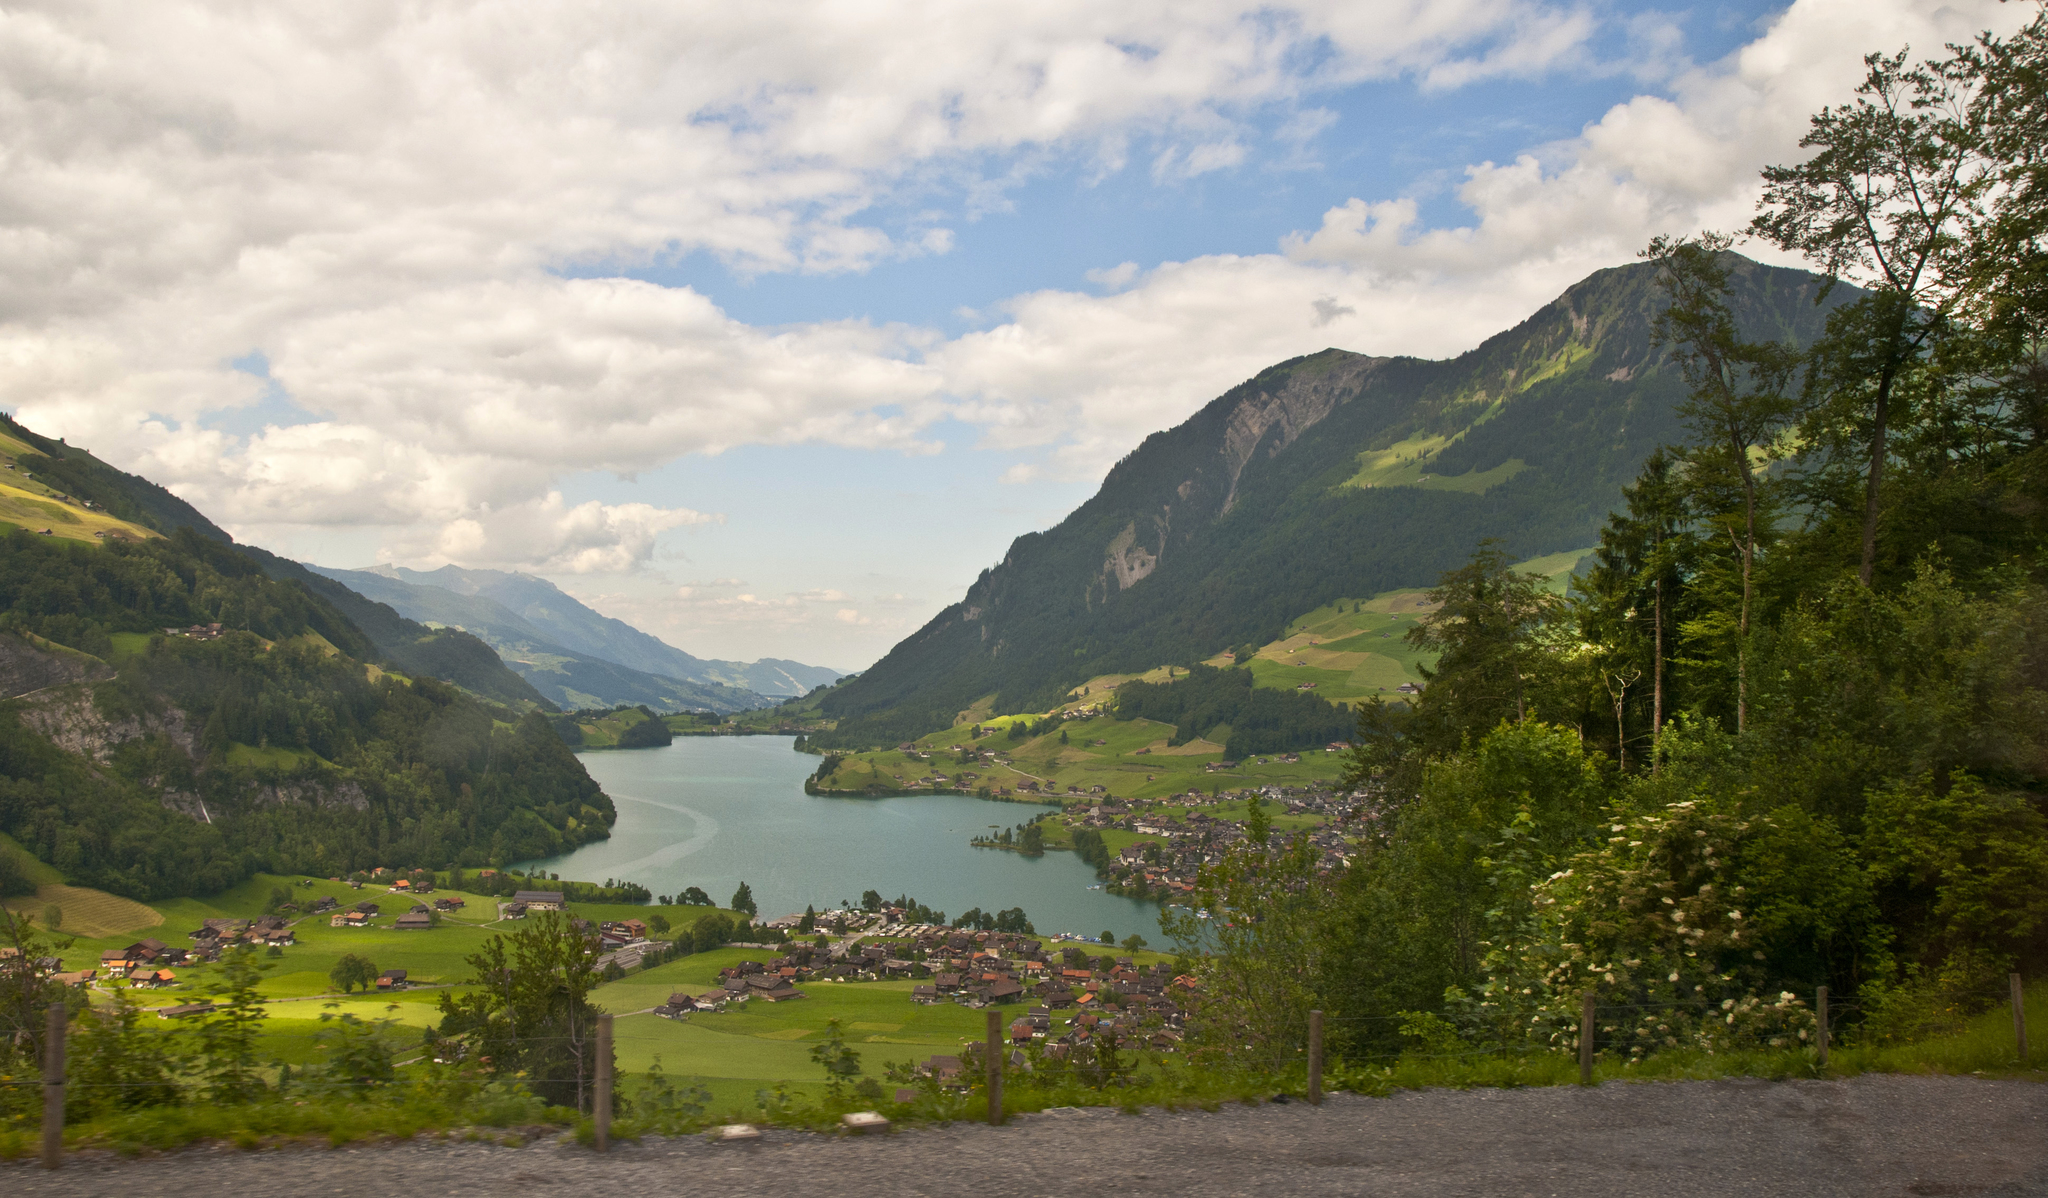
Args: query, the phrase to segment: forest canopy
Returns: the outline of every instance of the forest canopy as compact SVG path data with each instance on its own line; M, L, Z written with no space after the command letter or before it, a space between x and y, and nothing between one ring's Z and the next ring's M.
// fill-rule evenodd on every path
M142 899L213 892L259 870L337 875L379 864L437 867L504 863L544 856L608 835L615 809L541 714L499 708L438 680L378 671L369 639L324 599L297 582L275 580L234 546L180 528L164 539L90 546L14 531L0 537L0 631L13 657L71 649L106 661L89 680L0 703L0 828L75 882ZM223 626L217 639L165 634L194 624ZM87 756L59 748L48 734L67 728Z

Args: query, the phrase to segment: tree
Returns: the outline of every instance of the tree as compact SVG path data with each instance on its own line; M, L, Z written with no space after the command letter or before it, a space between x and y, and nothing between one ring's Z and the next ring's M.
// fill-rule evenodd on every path
M465 989L443 991L439 999L444 1035L470 1034L478 1060L499 1077L523 1075L537 1094L553 1104L587 1109L596 1070L597 1011L588 998L600 979L593 966L601 951L598 937L580 930L556 912L544 912L509 935L494 937L466 960L472 971Z
M1376 695L1354 705L1355 726L1344 772L1337 785L1341 792L1353 793L1378 780L1404 760L1406 753L1406 731L1413 709L1405 705L1390 706L1380 697Z
M52 981L40 970L17 968L0 968L0 1061L5 1061L9 1052L22 1054L24 1067L33 1070L43 1048L47 1005L76 993ZM52 954L66 942L53 945L38 934L31 916L0 907L0 946L12 950L8 955L14 961L34 961Z
M860 1053L845 1044L839 1019L835 1017L828 1020L824 1040L810 1050L810 1059L824 1068L829 1101L835 1105L843 1101L846 1083L861 1074Z
M1121 945L1124 949L1134 952L1144 949L1148 943L1145 938L1137 934L1133 934L1123 939Z
M1270 836L1271 822L1263 801L1256 793L1247 799L1247 811L1245 823L1247 841L1253 845L1263 848L1267 845Z
M1848 281L1869 293L1831 314L1823 340L1814 347L1812 379L1820 392L1802 431L1809 445L1843 459L1860 441L1865 479L1858 578L1872 585L1890 429L1901 382L1922 364L1931 344L1947 330L1971 280L1965 248L1981 238L1996 174L1984 153L1976 82L1967 70L1907 66L1907 51L1866 56L1867 75L1852 104L1824 109L1813 117L1800 146L1816 152L1800 165L1766 167L1764 193L1749 232L1815 262L1830 282Z
M649 930L658 935L663 935L671 930L672 924L664 914L657 912L650 915L647 921Z
M744 913L750 916L759 914L750 886L746 882L741 881L728 906L731 910Z
M1408 641L1440 655L1435 667L1422 669L1426 686L1412 726L1428 751L1455 749L1465 738L1480 735L1504 718L1520 721L1528 717L1529 689L1543 657L1535 635L1559 607L1556 597L1546 591L1544 576L1517 572L1499 540L1483 540L1467 566L1446 572L1426 597L1437 609L1407 633Z
M1183 904L1163 909L1159 925L1184 954L1199 955L1204 997L1200 1037L1226 1049L1249 1048L1267 1061L1289 1056L1306 1041L1308 1011L1313 1007L1313 981L1329 937L1325 926L1330 900L1328 880L1317 874L1314 850L1305 837L1277 852L1248 843L1236 845L1199 871L1193 895Z
M268 1088L261 1074L258 1050L261 1024L268 1016L257 988L270 963L260 961L252 948L244 944L228 953L222 960L222 974L206 987L206 993L215 1001L214 1009L199 1019L193 1029L197 1062L208 1099L217 1103L249 1102Z
M872 888L863 893L860 904L862 910L869 913L876 913L880 911L883 905L883 901L879 893Z
M1733 238L1710 232L1697 239L1657 237L1641 255L1657 264L1669 303L1652 324L1656 342L1669 346L1689 390L1677 411L1694 436L1686 455L1694 491L1710 491L1715 477L1733 481L1742 499L1739 543L1741 588L1737 635L1737 732L1747 723L1747 663L1753 592L1752 576L1764 485L1757 467L1778 457L1782 435L1795 410L1789 384L1798 366L1799 356L1783 343L1742 339L1726 300L1730 277L1725 256Z
M713 902L702 888L695 886L688 886L679 897L679 902L684 905L703 906L714 906Z
M1641 664L1646 655L1650 681L1650 761L1652 773L1659 768L1658 750L1668 710L1669 668L1673 655L1673 616L1679 611L1686 580L1682 567L1692 547L1680 457L1661 447L1647 458L1633 483L1623 488L1625 511L1611 513L1595 550L1593 566L1573 582L1578 594L1576 612L1584 640L1603 647L1612 664L1624 670L1627 663ZM1617 758L1626 762L1626 730L1618 731Z
M170 1070L174 1054L167 1052L163 1036L140 1025L146 1011L135 1003L131 989L122 986L113 991L111 1004L81 1011L79 1024L66 1046L67 1113L76 1117L168 1104L177 1100L178 1088Z
M817 922L817 915L813 905L807 904L806 909L797 926L797 931L801 934L808 934L816 930Z
M692 952L705 952L730 942L735 937L735 925L731 917L719 912L714 912L701 917L692 928L690 939Z
M347 995L359 984L367 991L373 986L378 975L377 967L368 959L355 953L345 954L329 971L330 983Z
M1020 851L1028 855L1035 855L1043 853L1043 831L1038 823L1034 822L1026 825L1019 840Z

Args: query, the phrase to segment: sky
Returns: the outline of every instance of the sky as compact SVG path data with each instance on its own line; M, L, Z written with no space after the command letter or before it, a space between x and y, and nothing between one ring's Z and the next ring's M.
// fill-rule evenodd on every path
M61 0L0 8L0 409L171 488L241 539L319 565L465 566L527 571L698 656L863 668L957 597L1019 535L1058 523L1137 442L1273 363L1330 346L1374 354L1453 355L1516 323L1591 271L1628 262L1653 235L1745 226L1766 164L1794 161L1810 114L1851 97L1867 52L1940 46L2023 23L2033 6L1982 0L1803 0L1662 7L1544 0L1362 0L978 3L797 0L759 6L552 0L432 4Z

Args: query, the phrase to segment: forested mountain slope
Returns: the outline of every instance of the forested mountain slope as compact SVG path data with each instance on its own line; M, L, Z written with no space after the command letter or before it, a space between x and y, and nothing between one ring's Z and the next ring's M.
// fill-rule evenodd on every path
M1092 676L1198 661L1231 644L1270 640L1289 619L1332 599L1427 583L1467 558L1481 538L1499 537L1518 559L1590 545L1626 483L1653 448L1680 435L1674 411L1684 385L1653 344L1651 324L1662 301L1651 264L1596 272L1515 328L1454 359L1378 358L1332 349L1276 365L1213 401L1184 424L1152 436L1110 471L1098 493L1058 526L1024 536L956 602L859 677L829 692L822 705L841 725L825 742L842 746L890 743L945 725L974 701L995 693L998 710L1044 710L1069 687ZM1806 343L1821 331L1827 311L1854 293L1838 287L1828 307L1816 306L1817 277L1736 258L1731 301L1746 334Z
M33 463L38 479L64 474L71 498L122 514L153 534L96 542L46 536L14 526L0 533L0 828L78 883L140 898L211 892L260 869L331 874L370 864L440 865L526 859L608 835L614 808L539 712L489 703L394 660L321 586L331 587L421 659L445 655L475 682L509 681L531 705L539 699L479 641L460 633L434 633L266 554L237 547L205 518L154 486L71 451ZM166 633L196 625L198 635Z
M546 699L502 663L487 644L458 630L429 628L316 575L295 563L247 545L240 552L261 563L271 577L299 582L319 594L370 639L359 656L372 656L408 674L426 674L448 681L489 700L523 706L552 707ZM232 537L196 509L154 482L109 466L82 449L43 437L0 413L0 441L17 441L31 452L16 454L20 472L110 514L165 535L186 528L216 542L232 543Z

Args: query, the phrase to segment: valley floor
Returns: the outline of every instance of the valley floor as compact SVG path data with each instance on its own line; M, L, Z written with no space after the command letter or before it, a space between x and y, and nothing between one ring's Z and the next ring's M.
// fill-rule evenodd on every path
M201 1150L129 1161L106 1153L77 1156L53 1174L26 1163L0 1167L7 1192L24 1198L134 1191L293 1195L363 1192L546 1196L598 1193L764 1195L1040 1195L1076 1192L1177 1195L1407 1195L1740 1196L2048 1195L2048 1085L1951 1077L1866 1075L1842 1081L1617 1083L1591 1088L1403 1092L1385 1100L1335 1094L1319 1109L1296 1103L1124 1116L1111 1108L1065 1109L1018 1117L1001 1129L966 1123L853 1139L772 1130L756 1145L719 1146L697 1137L618 1144L608 1157L557 1139L522 1148L427 1140L336 1149Z

